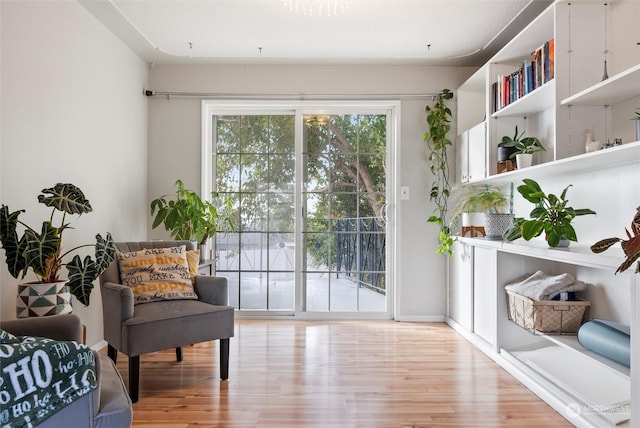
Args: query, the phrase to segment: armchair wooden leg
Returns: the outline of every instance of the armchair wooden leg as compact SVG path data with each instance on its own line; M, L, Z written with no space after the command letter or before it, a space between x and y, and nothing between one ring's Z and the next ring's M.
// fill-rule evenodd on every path
M220 345L220 376L222 380L228 380L229 362L229 350L230 338L224 339L219 339Z
M108 349L107 351L108 357L112 360L114 364L117 362L117 357L118 353L117 349L112 346L113 345L108 344Z
M133 403L137 403L139 396L139 374L140 360L140 356L129 357L129 395Z
M177 362L181 362L183 359L182 347L176 347L176 358Z

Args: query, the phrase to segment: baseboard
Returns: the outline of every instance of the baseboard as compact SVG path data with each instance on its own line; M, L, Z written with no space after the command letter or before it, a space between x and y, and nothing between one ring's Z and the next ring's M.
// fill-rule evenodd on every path
M396 316L395 319L396 321L405 322L436 322L438 323L445 322L445 316L441 315L435 315L431 316Z
M108 343L104 340L102 340L98 342L90 347L91 349L95 351L99 351L108 346Z

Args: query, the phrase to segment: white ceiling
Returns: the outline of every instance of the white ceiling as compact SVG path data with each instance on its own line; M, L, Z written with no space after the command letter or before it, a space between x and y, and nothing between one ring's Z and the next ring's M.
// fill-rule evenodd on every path
M410 64L476 66L482 64L514 34L551 2L542 0L208 0L78 0L97 18L149 63L233 63L271 64L275 63L370 64ZM327 16L325 6L322 14L304 14L302 9L336 1L340 3L334 16Z

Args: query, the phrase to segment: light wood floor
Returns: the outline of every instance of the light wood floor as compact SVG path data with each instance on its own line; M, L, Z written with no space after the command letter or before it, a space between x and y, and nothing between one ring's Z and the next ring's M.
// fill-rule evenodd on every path
M184 348L184 362L175 362L175 351L171 350L141 356L140 401L134 405L134 427L184 428L207 427L368 427L566 427L572 425L482 353L443 323L403 323L388 321L352 321L236 320L236 335L231 341L229 381L219 381L217 341ZM121 354L117 366L127 382L127 358Z

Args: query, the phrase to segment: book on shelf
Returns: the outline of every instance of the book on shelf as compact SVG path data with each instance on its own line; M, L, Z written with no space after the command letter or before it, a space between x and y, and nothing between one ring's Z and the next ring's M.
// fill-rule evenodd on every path
M549 81L554 77L554 65L555 52L554 39L550 39L532 52L530 57L523 60L516 70L509 74L502 74L498 75L496 80L491 87L493 112L496 112L524 96L528 94Z

